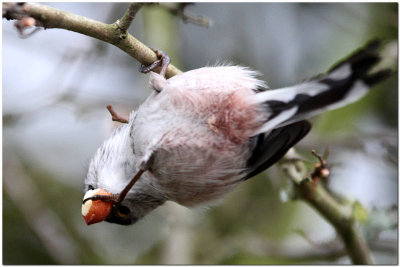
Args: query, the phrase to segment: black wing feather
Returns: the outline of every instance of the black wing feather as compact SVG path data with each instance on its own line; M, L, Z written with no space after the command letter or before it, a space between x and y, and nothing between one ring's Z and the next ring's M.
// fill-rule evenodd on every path
M251 157L248 160L246 166L246 172L243 179L246 180L254 176L268 168L282 158L287 152L293 146L304 137L305 137L311 128L311 124L308 121L304 120L272 130L265 138L265 133L260 134L254 138L256 138L255 145L253 149Z

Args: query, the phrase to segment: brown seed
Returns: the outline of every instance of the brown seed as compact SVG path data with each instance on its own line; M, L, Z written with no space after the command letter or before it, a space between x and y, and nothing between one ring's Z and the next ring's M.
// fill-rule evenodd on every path
M88 225L100 222L106 219L106 218L109 214L111 212L112 204L111 202L105 202L101 200L97 200L93 201L91 200L87 200L82 206L82 215L84 218L87 225ZM95 190L90 190L85 194L84 199L84 200L95 195L110 195L112 194L102 189L93 189Z

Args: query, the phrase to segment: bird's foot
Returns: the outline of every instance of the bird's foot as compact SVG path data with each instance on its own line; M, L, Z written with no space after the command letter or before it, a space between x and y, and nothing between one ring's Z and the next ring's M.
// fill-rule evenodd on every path
M159 67L161 68L159 74L164 77L167 71L168 65L170 64L170 60L169 56L162 51L161 50L153 49L152 49L156 54L158 58L158 59L148 66L140 65L139 71L143 73L147 73Z

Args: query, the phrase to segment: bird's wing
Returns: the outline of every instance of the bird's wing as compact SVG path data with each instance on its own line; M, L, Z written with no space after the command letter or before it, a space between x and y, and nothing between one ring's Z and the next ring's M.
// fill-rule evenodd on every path
M295 145L299 141L308 133L311 128L311 124L308 121L304 120L275 129L267 135L264 133L260 134L254 138L255 145L252 151L252 153L246 164L245 175L243 179L245 180L254 176L271 166L283 157L289 149Z

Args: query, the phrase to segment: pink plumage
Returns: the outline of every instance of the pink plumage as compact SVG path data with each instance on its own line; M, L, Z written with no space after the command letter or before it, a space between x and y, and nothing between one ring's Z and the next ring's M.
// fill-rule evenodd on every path
M200 119L217 135L223 135L226 140L232 142L239 144L247 140L261 125L265 117L261 111L259 105L255 104L252 98L264 83L254 77L259 73L238 66L223 66L217 67L202 68L190 71L167 80L153 72L150 79L150 84L156 84L152 81L158 80L158 86L156 89L162 91L159 97L165 97L169 98L170 103L176 110L180 109L187 113L186 116L193 116L196 120Z
M254 176L268 168L284 156L286 152L307 134L311 126L305 119L329 109L335 109L355 101L365 95L370 87L387 77L389 73L386 69L370 74L369 70L381 59L377 53L379 42L372 42L365 48L334 67L326 74L304 83L289 87L273 90L265 90L265 83L256 78L259 73L240 66L228 66L206 67L189 71L166 80L162 75L150 73L150 84L155 90L137 110L131 114L128 124L119 127L97 152L91 162L85 183L88 188L102 188L115 194L120 193L139 171L144 172L141 177L118 206L119 211L113 209L106 221L120 224L132 224L166 201L174 201L186 206L193 206L208 203L217 200L239 183Z

